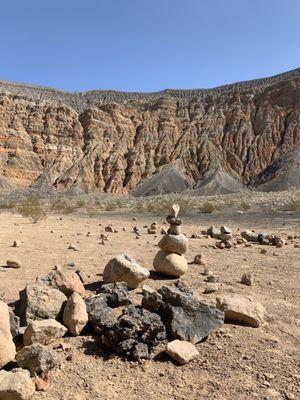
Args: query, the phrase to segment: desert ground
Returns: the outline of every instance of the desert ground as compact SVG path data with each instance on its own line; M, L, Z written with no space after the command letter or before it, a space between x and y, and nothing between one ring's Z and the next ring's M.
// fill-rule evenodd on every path
M300 243L300 210L270 212L256 207L240 212L234 207L208 213L191 210L181 216L183 221L182 230L189 238L189 248L186 258L190 262L188 271L181 279L192 287L195 296L208 303L215 304L218 296L234 293L254 298L263 304L266 309L265 323L258 329L226 322L221 329L211 334L207 340L196 345L200 355L186 365L178 366L162 352L163 345L156 349L151 360L135 362L107 353L97 337L88 331L78 337L68 336L59 340L71 346L65 350L55 350L62 362L62 368L51 375L51 384L45 392L36 392L33 399L62 400L115 400L124 396L128 399L202 400L207 399L223 400L282 399L295 400L300 398L300 248L294 246ZM22 269L0 268L0 295L8 304L18 300L18 292L38 277L45 275L56 265L90 273L87 289L93 291L99 286L104 267L111 258L121 253L130 255L150 271L160 236L148 234L146 226L157 220L160 229L165 227L164 221L168 210L152 213L120 208L112 211L102 211L96 216L65 214L55 213L35 224L18 214L5 210L0 213L0 225L1 265L5 265L7 259L19 259L22 263ZM236 239L242 230L276 233L288 241L282 248L254 244L252 248L242 245L222 250L215 247L216 240L202 235L194 240L190 236L212 226L228 225ZM203 253L207 265L220 279L220 288L217 293L203 294L204 281L203 266L191 263L195 255ZM153 273L144 283L155 289L170 282L166 277ZM105 226L110 225L119 232L108 234L109 238L103 246L99 238ZM245 286L239 282L244 272L252 272L255 280L253 286ZM131 291L135 302L141 302L141 288ZM132 231L134 226L141 227L141 236L138 240ZM12 247L13 240L20 240L20 246ZM68 249L70 244L76 245L79 251ZM74 268L66 265L71 262L75 263ZM55 342L48 347L57 348ZM260 252L266 248L266 255Z

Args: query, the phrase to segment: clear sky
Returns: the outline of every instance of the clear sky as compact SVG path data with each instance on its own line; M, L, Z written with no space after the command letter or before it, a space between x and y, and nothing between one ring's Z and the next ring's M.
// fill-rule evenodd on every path
M131 91L153 91L169 88L199 88L212 87L226 83L268 76L300 67L300 0L79 0L2 0L0 10L0 79L54 87L71 91L79 91L91 89L111 89Z

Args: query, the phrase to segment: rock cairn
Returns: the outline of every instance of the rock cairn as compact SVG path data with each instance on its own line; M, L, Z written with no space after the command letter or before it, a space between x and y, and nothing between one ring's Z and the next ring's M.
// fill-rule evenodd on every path
M158 272L165 275L176 277L182 276L188 270L188 264L183 254L188 250L188 240L186 236L181 233L181 220L178 216L180 209L179 205L175 204L171 208L171 214L166 217L166 219L170 226L167 233L163 237L158 244L160 251L156 255L153 262L154 269Z

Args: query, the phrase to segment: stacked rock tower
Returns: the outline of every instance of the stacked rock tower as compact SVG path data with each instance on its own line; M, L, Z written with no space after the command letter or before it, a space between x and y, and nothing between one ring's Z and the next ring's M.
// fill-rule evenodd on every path
M153 261L153 266L156 271L162 274L175 277L179 277L187 271L188 265L184 255L188 248L188 240L186 236L181 233L181 221L178 217L180 209L179 205L175 204L171 207L171 214L165 218L170 225L167 235L166 233L157 245L161 250L157 253Z

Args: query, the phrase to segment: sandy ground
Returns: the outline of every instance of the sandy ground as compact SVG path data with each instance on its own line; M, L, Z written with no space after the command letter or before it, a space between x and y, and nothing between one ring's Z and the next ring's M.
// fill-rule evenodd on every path
M214 303L217 296L230 293L250 295L264 305L267 311L266 322L261 328L251 328L237 325L225 324L221 331L211 334L208 340L197 345L201 356L184 366L177 366L164 355L158 355L155 360L148 360L141 363L129 362L113 355L108 357L101 345L99 339L88 334L77 338L68 337L63 340L71 345L71 350L58 352L59 357L63 360L63 368L53 375L51 385L46 392L36 392L34 399L69 400L119 399L124 396L128 399L165 399L169 400L206 399L226 400L241 399L300 399L300 248L294 248L294 243L300 243L300 237L282 248L267 247L267 254L259 253L263 246L256 245L250 249L242 246L228 250L214 249L215 239L191 239L187 259L191 262L195 254L203 253L209 266L220 278L221 285L219 293L203 294L203 266L191 264L183 280L192 286L195 295L207 302ZM1 265L5 264L7 259L14 258L21 260L23 264L22 270L0 269L0 294L8 303L18 299L18 292L28 283L34 282L36 276L47 274L56 264L63 266L72 260L80 270L91 271L95 276L95 281L101 281L101 273L107 261L118 253L126 252L147 268L152 269L152 261L157 249L156 244L160 238L146 233L144 226L156 220L162 228L164 216L132 214L128 211L104 212L98 219L67 216L53 216L34 225L20 216L2 213L0 217L1 229L0 235ZM259 231L269 231L283 235L300 235L300 217L291 213L281 213L274 216L257 213L239 215L233 211L227 214L196 214L183 216L183 230L188 236L212 225L226 224L231 227L236 236L243 229L255 229ZM104 246L100 244L99 235L109 223L119 232L109 233L109 240ZM255 277L255 286L249 287L238 283L244 272L252 272ZM155 278L144 282L156 289L168 281ZM135 225L139 226L143 233L140 239L136 240L131 228ZM10 247L15 239L22 241L19 248ZM81 250L77 252L68 249L70 243L74 244ZM138 300L140 290L136 289L135 296Z

